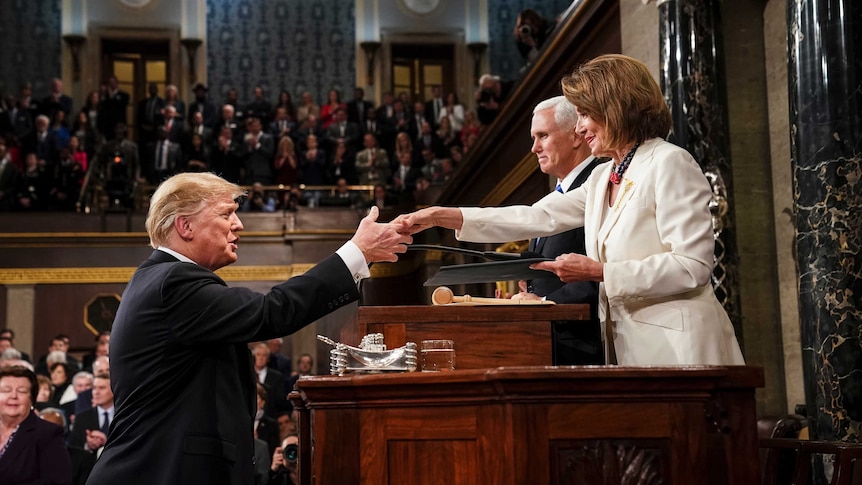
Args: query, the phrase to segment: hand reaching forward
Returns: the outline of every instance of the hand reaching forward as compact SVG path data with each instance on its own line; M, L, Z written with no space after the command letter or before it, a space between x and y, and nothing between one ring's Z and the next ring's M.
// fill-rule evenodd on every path
M533 269L543 270L555 273L562 281L567 283L578 281L603 281L603 264L580 254L571 253L558 256L554 261L548 261L534 264L529 267Z
M463 216L459 208L435 207L421 209L412 213L400 215L393 220L391 224L399 226L399 232L410 234L414 234L435 226L450 229L460 230L463 224Z
M398 259L397 254L406 252L406 245L412 243L413 237L405 231L399 231L399 225L392 223L388 224L376 223L380 210L375 206L370 210L368 215L362 219L358 228L351 241L360 249L368 263L377 262L394 262Z

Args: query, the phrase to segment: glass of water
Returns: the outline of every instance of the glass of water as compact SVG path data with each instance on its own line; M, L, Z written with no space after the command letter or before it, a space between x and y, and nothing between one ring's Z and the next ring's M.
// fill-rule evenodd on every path
M455 357L454 344L452 340L423 340L420 347L421 369L424 372L453 371L455 367Z

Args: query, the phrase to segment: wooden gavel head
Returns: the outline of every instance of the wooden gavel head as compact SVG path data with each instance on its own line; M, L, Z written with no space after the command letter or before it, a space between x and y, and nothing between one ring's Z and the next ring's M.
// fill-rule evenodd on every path
M455 302L455 297L453 292L449 288L444 286L440 286L433 291L432 296L432 303L436 305L443 305Z

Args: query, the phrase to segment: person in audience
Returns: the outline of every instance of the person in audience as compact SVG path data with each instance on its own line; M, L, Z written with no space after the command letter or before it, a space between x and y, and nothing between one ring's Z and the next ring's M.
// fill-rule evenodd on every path
M341 101L340 94L336 89L329 89L327 96L327 103L321 106L320 111L320 121L322 129L326 130L334 123L341 120L336 119L336 112L340 109L344 109L346 112L346 104Z
M377 147L377 140L373 134L366 134L364 137L364 144L365 148L356 155L356 168L358 175L358 180L360 185L371 185L379 183L386 183L390 176L390 164L386 151Z
M268 133L279 140L285 137L293 137L297 132L296 124L292 119L286 107L280 106L276 108L273 121L268 125Z
M152 184L157 184L175 174L184 170L184 165L182 157L182 152L178 143L175 143L170 140L167 126L159 126L157 130L158 141L153 146L150 157L147 163L147 180Z
M110 375L106 373L100 373L94 377L92 392L93 407L80 413L76 417L69 442L71 446L82 448L91 453L98 454L107 441L111 424L115 417L114 395L111 389Z
M374 112L374 108L372 104L364 99L364 89L357 87L354 90L354 94L353 99L346 104L347 116L348 121L352 122L358 125L363 132L368 118L369 113Z
M268 409L273 407L269 403L275 391L269 388L259 381L256 386L257 399L256 402L256 412L254 418L253 426L255 438L262 440L268 445L268 453L272 453L280 442L278 436L279 432L278 423Z
M85 485L93 466L96 460L96 456L80 448L67 445L66 448L69 456L71 468L71 485ZM67 422L62 410L54 408L46 408L40 411L39 417L43 420L61 426L64 430L68 429Z
M299 441L297 434L291 434L282 441L280 446L273 452L269 478L267 485L295 485L299 484L297 465L298 454L292 454L289 461L285 456L284 450L289 446L298 447Z
M263 88L260 86L255 86L253 93L253 100L246 106L246 118L253 117L258 118L261 122L263 126L268 126L271 119L272 105L269 101L265 99Z
M43 211L48 209L50 205L50 193L53 187L53 180L50 172L46 168L47 164L44 159L39 159L35 153L28 153L25 157L25 169L22 175L19 179L17 198L17 206L26 211Z
M138 102L136 110L136 118L138 133L138 145L145 146L157 140L157 127L164 122L163 112L165 105L165 100L158 95L158 85L154 82L150 82L147 89L148 97Z
M242 224L236 212L243 189L213 174L179 174L160 184L151 198L146 224L154 252L138 269L127 285L113 324L111 342L111 383L117 408L107 443L89 479L89 485L125 483L250 483L253 479L253 429L255 387L247 344L288 334L359 298L358 282L369 275L368 262L395 261L413 239L399 234L389 225L376 223L378 212L374 209L362 220L354 236L333 255L301 275L273 287L265 296L243 287L229 287L213 272L236 261Z
M186 145L187 147L191 145L191 137L197 135L201 137L204 143L208 148L213 142L213 132L212 128L205 126L204 121L203 114L199 112L194 112L191 116L190 125L189 129L186 133Z
M273 166L274 142L271 136L263 132L261 120L255 117L248 117L247 122L247 132L244 137L244 150L241 155L243 159L243 184L248 185L259 183L266 185L272 185L274 181Z
M296 369L291 376L291 383L288 389L293 390L296 382L300 377L308 375L313 375L313 369L314 363L313 358L310 354L304 353L297 358Z
M68 148L70 157L74 163L78 164L82 172L86 172L88 166L89 156L84 145L82 144L78 135L74 134L69 139L69 143Z
M235 114L235 110L234 105L226 104L222 106L221 117L215 127L214 131L221 133L222 129L227 128L230 130L231 139L238 144L242 141L243 128Z
M124 123L118 123L115 128L115 138L104 145L100 159L99 170L106 194L112 203L130 206L132 194L136 184L145 182L139 157L137 144L126 138L127 129Z
M276 208L276 199L264 191L264 186L260 182L256 182L252 185L252 189L243 203L241 209L244 212L274 212Z
M50 116L51 120L51 124L49 131L53 134L57 141L57 145L60 150L68 146L70 134L67 124L66 115L63 110L56 110Z
M214 173L219 175L226 180L233 183L239 183L241 175L241 158L238 153L238 149L232 138L232 134L230 128L226 126L221 128L217 139L215 148L211 154L211 166Z
M77 414L77 407L78 397L83 393L91 390L93 386L94 378L92 373L85 371L80 371L73 376L72 381L72 385L68 387L66 391L59 401L59 405L70 422L74 422L75 417Z
M452 128L450 118L445 117L440 120L439 126L435 133L437 139L439 140L444 152L449 150L451 146L460 144L460 134Z
M320 205L323 206L335 206L359 208L362 204L361 196L355 192L351 192L347 180L344 178L339 178L336 182L336 191L330 196L321 198Z
M79 198L80 190L84 176L84 170L81 164L71 155L70 148L67 147L60 150L60 157L54 171L53 186L50 192L50 209L56 211L74 211ZM79 155L86 157L85 152L79 152Z
M188 115L191 116L195 113L201 113L203 118L203 124L207 127L212 128L214 132L218 133L219 131L216 127L216 123L218 119L217 109L214 103L208 100L207 96L208 88L204 85L199 83L194 86L192 91L195 95L195 101L190 104L188 108Z
M177 117L179 116L174 105L170 104L164 107L163 112L164 123L163 125L167 134L167 139L172 143L180 146L184 139L185 135L182 121Z
M306 185L322 185L326 183L326 156L324 151L318 147L318 141L317 137L313 135L308 135L306 142L307 149L301 153L299 158L300 166L300 182ZM307 192L306 196L310 196Z
M23 367L16 366L0 368L0 481L5 484L24 484L35 483L58 484L69 484L72 476L70 461L64 442L64 431L62 427L40 419L34 410L37 394L37 378L35 373Z
M709 204L713 193L698 164L687 151L663 140L671 128L671 116L659 87L642 61L621 55L602 55L583 64L562 80L563 94L576 107L579 117L575 130L588 143L594 156L609 156L613 161L597 167L584 185L564 194L553 192L531 206L495 208L428 208L397 218L393 223L414 233L435 225L457 230L458 239L480 242L506 241L532 237L545 237L585 225L587 255L567 254L531 267L552 272L565 282L590 281L599 282L599 318L607 325L609 361L625 365L741 365L745 364L729 318L714 294L710 281L713 267L714 238Z
M92 398L92 388L79 392L75 405L75 410L74 414L79 414L84 411L93 407ZM106 355L97 357L93 362L92 367L92 375L97 375L110 372L109 357Z
M418 139L416 140L414 150L420 155L425 151L429 151L433 153L435 157L440 157L444 155L445 147L436 134L429 123L423 122Z
M102 109L99 116L103 121L106 127L115 127L118 123L127 124L126 113L128 105L130 101L130 95L126 92L119 89L119 83L116 76L110 76L108 79L106 89L100 102ZM106 139L110 141L117 135L116 130L110 130L105 135Z
M462 123L461 136L462 143L466 148L467 144L467 138L471 136L473 140L478 136L481 130L481 126L474 110L470 110L465 112L463 125Z
M182 124L186 119L186 107L185 102L179 99L179 95L178 88L172 84L168 84L165 88L165 96L164 103L165 107L172 106L175 113L174 120Z
M339 140L342 140L347 148L353 147L359 137L359 127L354 123L347 121L346 109L341 108L337 108L334 115L334 121L325 132L325 140L329 149L334 150Z
M440 120L442 116L445 103L443 96L442 86L435 85L431 87L432 92L431 99L427 100L424 105L424 112L426 121L431 125L432 129L436 129L439 125Z
M414 149L414 145L410 137L405 131L396 135L394 154L394 159L390 159L390 166L394 171L398 166L400 157L406 152L412 159L412 165L421 165L421 160Z
M289 406L286 400L286 394L284 384L284 377L279 371L272 369L268 366L270 354L269 348L265 343L259 342L252 346L252 353L254 361L253 367L258 379L258 382L266 388L269 398L267 401L266 414L270 417L274 418L281 411L289 410Z
M191 172L204 172L210 170L210 147L205 142L203 138L200 134L194 133L191 136L191 142L188 148L184 153L186 171Z
M286 90L282 90L279 94L277 103L275 104L274 109L273 117L278 108L285 108L288 118L291 121L296 125L297 120L296 117L297 115L296 108L292 102L292 100L290 92Z
M302 128L298 132L298 138L297 142L299 151L303 151L307 149L307 140L309 135L314 135L318 140L322 140L324 137L324 133L322 129L320 129L319 122L317 116L312 114L308 116Z
M65 334L58 334L50 340L47 353L40 358L36 366L36 370L37 374L48 376L50 375L50 365L54 363L61 362L69 365L72 371L77 372L81 367L80 363L72 356L68 354L69 345L68 338Z
M94 362L97 357L103 356L107 357L108 355L110 339L110 331L100 331L95 337L95 346L93 350L82 357L82 367L84 370L92 373L93 371Z
M517 18L513 33L516 43L519 52L524 59L527 66L532 65L538 57L538 53L557 25L553 20L546 19L534 10L528 8L521 11Z
M292 366L291 359L281 353L283 344L283 337L278 337L267 340L266 343L270 351L270 358L267 366L278 371L282 374L284 383L285 384L284 388L287 389L287 383L292 371Z
M293 140L290 136L283 136L279 139L273 164L276 185L291 186L298 182L298 169L299 169L295 146ZM284 108L279 108L279 112L284 113Z
M402 153L399 157L399 164L397 168L392 174L392 181L393 191L402 195L410 194L415 188L415 184L417 179L422 176L422 170L412 165L412 157L406 153Z
M57 78L53 78L51 82L51 92L47 97L43 99L39 105L42 114L49 116L58 111L64 112L64 118L69 118L72 112L73 102L72 98L63 93L63 83L61 79Z
M7 148L7 144L4 138L0 138L0 211L10 211L18 209L18 197L23 175L16 164L12 160Z
M94 160L99 144L99 133L93 128L88 115L86 111L82 110L78 114L73 123L70 133L71 136L77 138L79 149L85 153L88 162Z
M80 113L86 113L90 128L97 136L99 140L103 140L107 138L107 132L114 128L105 126L106 118L102 116L103 108L101 104L100 90L92 90L87 96L84 105L81 109Z
M51 364L50 369L50 375L49 375L53 389L51 397L49 400L52 406L59 407L61 399L70 385L72 376L70 367L67 363L61 362Z
M409 125L407 131L411 137L411 138L415 143L423 134L423 125L428 123L426 122L424 110L424 104L418 101L413 104L413 110L411 114Z
M374 185L373 198L365 204L368 208L376 206L380 209L389 208L397 204L396 198L390 195L385 185L383 183Z
M15 348L15 332L10 328L4 328L0 330L0 338L8 339L11 347ZM25 352L19 350L21 353L21 358L29 363L31 360L30 355ZM4 158L2 155L2 148L4 147L2 139L0 139L0 161Z
M240 105L238 97L238 93L237 89L233 87L227 90L225 101L223 106L231 106L234 110L234 116L237 123L241 126L244 122L247 114L243 110L244 107Z
M285 439L288 436L297 432L296 425L292 417L292 412L283 412L278 415L277 420L279 432L279 443Z
M496 118L500 110L505 97L503 90L502 83L499 77L491 74L485 74L480 77L479 86L475 94L475 99L477 107L477 116L479 123L483 126L490 125Z
M297 115L296 120L300 127L303 127L310 116L312 115L319 119L321 114L319 106L315 102L311 93L307 91L304 91L301 96L301 104L297 109Z
M357 172L354 152L343 139L338 139L336 143L333 155L328 167L326 176L327 182L332 183L341 178L346 178L353 182L357 181Z
M42 160L52 169L59 157L60 143L56 135L50 129L50 119L44 115L40 115L35 118L35 130L27 137L22 142L24 154L35 154L38 160Z

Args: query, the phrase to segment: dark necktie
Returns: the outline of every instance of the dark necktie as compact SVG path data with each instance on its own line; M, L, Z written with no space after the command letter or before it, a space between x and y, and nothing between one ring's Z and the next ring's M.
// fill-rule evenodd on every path
M110 426L109 416L107 411L103 411L103 418L102 425L100 429L105 435L107 435L109 431L109 424Z

